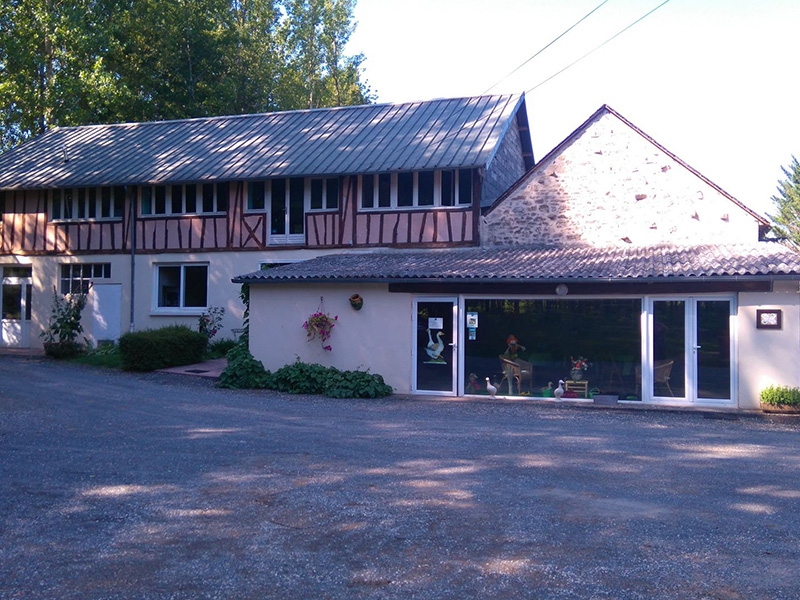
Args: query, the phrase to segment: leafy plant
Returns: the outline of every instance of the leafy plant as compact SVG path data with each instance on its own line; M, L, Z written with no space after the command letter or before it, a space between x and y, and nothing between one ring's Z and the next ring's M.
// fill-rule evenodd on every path
M88 297L85 293L68 294L64 297L53 287L53 302L48 326L40 335L44 340L45 352L50 356L57 358L66 358L74 356L81 352L82 347L77 341L78 335L84 331L81 322L82 312L86 305Z
M250 353L246 345L241 343L234 346L226 355L227 365L221 374L218 383L218 387L233 389L258 389L265 388L270 378L270 373L265 370L261 362L256 360Z
M341 371L333 367L327 367L317 364L302 363L299 359L294 363L283 367L274 373L267 384L269 388L288 393L297 394L319 394L334 398L375 398L390 395L393 391L391 387L386 384L381 376L362 371Z
M303 363L298 358L296 362L278 369L273 375L270 384L272 389L293 394L324 394L326 382L331 369L318 364Z
M226 357L229 351L236 347L240 343L233 339L226 338L218 340L209 343L206 353L205 358L208 359L221 358Z
M325 395L334 398L375 398L391 395L393 389L385 383L381 375L360 371L337 371L334 373L330 373L325 384Z
M74 362L82 364L115 369L121 369L121 357L118 345L111 343L104 343L96 348L87 348L84 353L74 358Z
M202 313L198 321L198 331L206 336L209 341L223 328L222 321L226 310L222 307L209 307L207 314L206 312Z
M765 404L780 406L796 406L800 405L800 389L796 387L770 385L762 390L760 394L760 401Z

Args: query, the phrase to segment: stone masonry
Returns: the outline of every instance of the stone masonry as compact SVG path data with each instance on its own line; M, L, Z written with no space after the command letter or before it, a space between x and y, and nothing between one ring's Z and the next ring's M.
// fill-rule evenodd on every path
M508 195L485 214L481 224L482 245L539 244L553 246L584 246L601 247L635 245L757 242L759 219L732 198L686 166L608 108L604 106L581 128L565 141L560 151L552 153L526 175Z

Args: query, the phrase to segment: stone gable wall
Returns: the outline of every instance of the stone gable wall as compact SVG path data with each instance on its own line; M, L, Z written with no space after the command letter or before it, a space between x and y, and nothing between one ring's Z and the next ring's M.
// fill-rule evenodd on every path
M544 244L558 246L586 246L601 247L635 245L756 242L758 238L758 220L609 112L603 113L558 155L529 174L524 182L481 220L481 237L483 245Z
M515 183L526 171L524 160L522 155L523 151L519 131L517 125L517 117L514 121L502 141L493 159L489 165L485 174L482 191L481 206L488 206Z

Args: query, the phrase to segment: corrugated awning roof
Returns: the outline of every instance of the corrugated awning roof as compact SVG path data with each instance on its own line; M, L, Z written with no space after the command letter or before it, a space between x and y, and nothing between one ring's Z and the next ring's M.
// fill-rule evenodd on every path
M393 104L384 104L170 121L57 128L0 155L0 189L12 189L251 179L271 177L351 174L487 166L518 110L524 107L524 95L498 95Z
M439 250L420 252L385 252L330 255L236 277L233 282L258 284L266 283L363 281L400 282L422 281L523 282L566 280L632 281L637 279L771 276L800 275L800 254L787 246L774 242L762 242L757 244L724 246L708 245L681 247L668 245L601 249L584 247L556 248L528 247L506 247Z

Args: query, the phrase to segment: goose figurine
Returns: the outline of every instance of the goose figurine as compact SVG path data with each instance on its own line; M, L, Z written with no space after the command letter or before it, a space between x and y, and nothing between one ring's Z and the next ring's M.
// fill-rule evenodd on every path
M444 348L444 343L441 338L444 332L440 331L436 333L436 341L433 340L430 329L427 330L429 341L426 348L426 351L430 358L435 361L442 361L441 354Z
M489 378L490 377L486 377L486 388L489 394L492 399L496 398L497 388L497 387L492 384Z
M561 400L565 391L563 386L565 382L563 380L559 380L559 384L557 388L553 391L553 394L556 399L557 400Z

